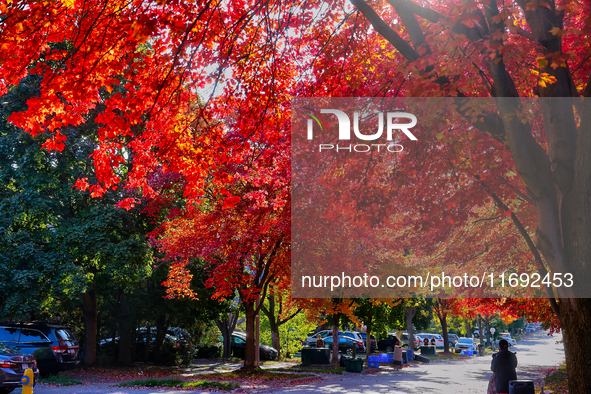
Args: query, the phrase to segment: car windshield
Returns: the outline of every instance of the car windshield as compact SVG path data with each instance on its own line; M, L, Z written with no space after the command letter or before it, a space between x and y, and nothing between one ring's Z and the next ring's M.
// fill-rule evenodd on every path
M459 341L461 343L471 343L469 344L473 343L473 340L469 338L460 338Z

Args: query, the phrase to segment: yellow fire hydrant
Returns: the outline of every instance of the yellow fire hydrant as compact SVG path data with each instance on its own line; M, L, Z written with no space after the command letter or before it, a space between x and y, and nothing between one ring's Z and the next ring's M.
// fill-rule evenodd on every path
M22 387L22 394L32 394L33 392L34 380L34 374L32 369L31 368L27 368L24 373L21 379Z

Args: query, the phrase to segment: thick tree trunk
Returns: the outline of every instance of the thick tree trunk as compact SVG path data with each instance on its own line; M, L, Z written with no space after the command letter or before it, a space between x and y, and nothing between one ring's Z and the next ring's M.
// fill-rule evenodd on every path
M120 338L119 339L119 352L117 362L118 365L128 366L132 364L131 348L132 346L132 329L130 319L130 314L129 305L126 294L122 292L120 299L120 304L118 318Z
M257 368L256 362L255 347L255 327L256 313L255 309L256 305L255 302L249 302L242 302L245 308L246 322L246 340L245 357L244 364L242 369L247 370L253 370Z
M574 276L574 286L577 290L577 294L588 294L591 263L591 181L591 107L590 102L591 98L586 96L582 111L574 164L575 174L571 189L566 196L562 206L564 210L562 224L564 236L564 244L569 261L568 271ZM558 300L559 315L562 328L570 394L591 393L591 337L588 332L591 325L591 298L572 298L566 297ZM591 83L588 83L586 92L587 96L591 93Z
M464 320L464 324L466 331L466 337L471 337L471 331L472 327L471 326L470 319L466 318Z
M93 366L96 362L97 340L98 318L96 296L96 279L93 279L93 283L91 288L82 294L82 298L84 329L84 351L82 363L86 367Z
M589 327L591 327L591 299L585 298L578 298L576 299L561 299L559 303L567 369L569 390L569 394L584 394L591 393L591 380L589 376L591 372L591 336L589 336Z
M276 349L278 352L278 357L281 357L281 347L280 343L279 324L278 326L274 320L271 324L271 321L270 319L270 326L272 338L272 347Z

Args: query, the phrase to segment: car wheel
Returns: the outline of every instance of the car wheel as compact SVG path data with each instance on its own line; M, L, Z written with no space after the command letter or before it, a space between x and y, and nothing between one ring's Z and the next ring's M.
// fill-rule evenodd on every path
M346 350L346 354L348 355L352 355L353 353L353 348L349 348Z
M403 345L402 346L403 349L408 349L408 344L405 344Z
M387 346L386 348L386 352L393 352L394 350L395 349L391 346Z
M1 388L0 389L0 394L6 394L10 393L16 389L13 387L3 387Z

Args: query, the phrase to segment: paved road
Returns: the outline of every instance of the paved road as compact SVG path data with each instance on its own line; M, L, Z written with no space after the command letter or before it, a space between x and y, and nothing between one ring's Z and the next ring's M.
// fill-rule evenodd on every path
M280 391L274 390L273 393L292 394L323 394L347 392L353 394L382 394L423 393L427 394L452 393L485 393L491 373L490 369L491 355L482 357L473 357L469 359L443 361L411 367L395 372L382 372L375 374L356 376L352 374L337 378L303 386L286 388ZM514 350L517 354L518 362L517 374L519 379L527 379L536 380L543 376L542 370L560 365L564 359L564 352L562 344L555 343L562 339L561 334L550 338L542 331L533 334L523 341L519 342Z
M381 370L377 373L367 374L347 374L305 384L296 385L280 389L264 389L248 390L248 392L287 394L328 394L345 392L355 394L382 394L423 393L427 394L456 393L484 394L491 374L490 369L491 355L481 357L474 357L467 359L442 361L418 365L398 370ZM518 359L517 378L536 380L543 376L543 370L560 365L564 359L563 345L556 342L562 339L560 333L551 338L541 331L530 335L526 340L519 342L515 349ZM186 394L188 391L144 389L146 390L113 388L111 384L95 384L86 386L53 388L38 385L34 393L47 394L170 394ZM13 394L20 394L19 388ZM197 394L202 391L190 391Z

